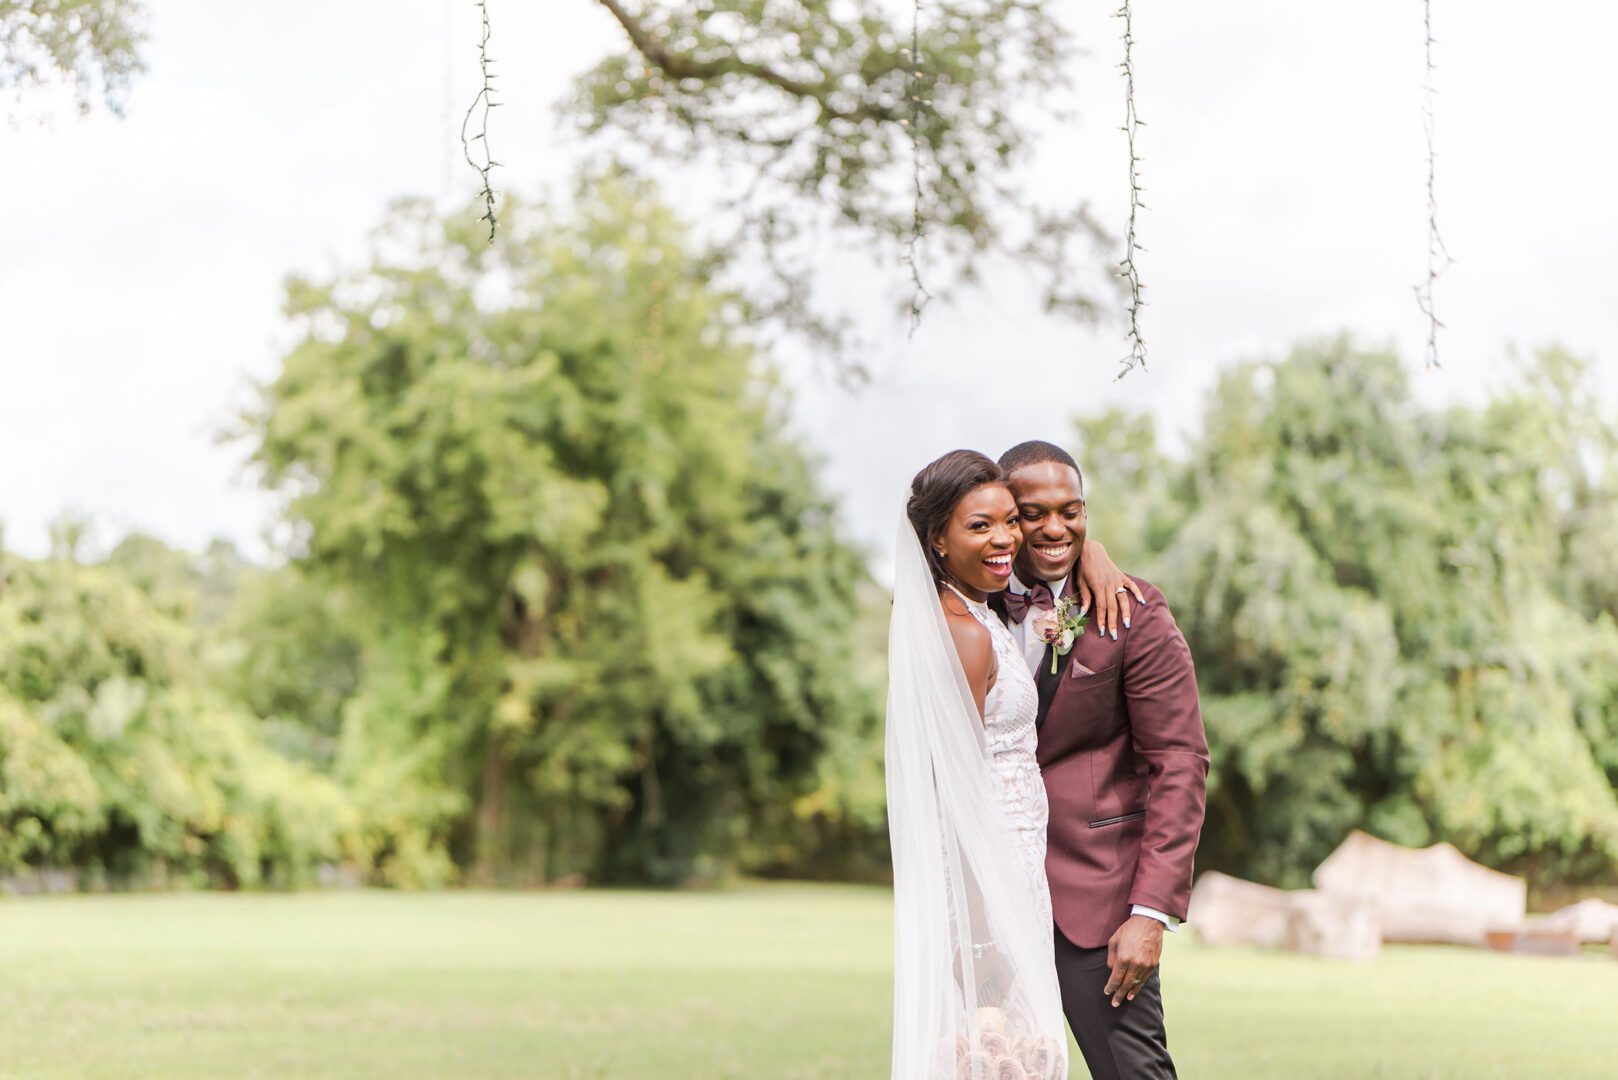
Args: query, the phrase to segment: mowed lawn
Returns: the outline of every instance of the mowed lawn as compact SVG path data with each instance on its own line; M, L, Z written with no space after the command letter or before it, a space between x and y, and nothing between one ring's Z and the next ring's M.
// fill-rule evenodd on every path
M4 1077L221 1077L876 1078L887 1076L891 907L885 890L837 886L753 885L716 893L633 892L103 896L0 900L0 1075ZM1391 948L1374 965L1350 966L1289 956L1204 949L1184 935L1171 939L1164 970L1171 1043L1187 1078L1618 1077L1618 961L1594 954L1572 960L1507 957L1462 949Z

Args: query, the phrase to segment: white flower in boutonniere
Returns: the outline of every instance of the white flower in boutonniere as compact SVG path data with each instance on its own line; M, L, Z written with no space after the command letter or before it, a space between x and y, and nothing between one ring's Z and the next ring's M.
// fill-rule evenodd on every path
M1087 622L1087 615L1075 613L1076 597L1069 595L1058 601L1055 608L1038 612L1032 617L1031 628L1038 638L1052 647L1052 660L1051 673L1055 674L1058 669L1058 658L1068 653Z

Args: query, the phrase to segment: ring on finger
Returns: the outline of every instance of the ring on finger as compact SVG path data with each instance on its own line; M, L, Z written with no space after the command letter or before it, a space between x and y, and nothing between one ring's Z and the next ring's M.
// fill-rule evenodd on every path
M1127 591L1127 587L1123 586L1120 586L1115 589L1115 594L1121 594Z

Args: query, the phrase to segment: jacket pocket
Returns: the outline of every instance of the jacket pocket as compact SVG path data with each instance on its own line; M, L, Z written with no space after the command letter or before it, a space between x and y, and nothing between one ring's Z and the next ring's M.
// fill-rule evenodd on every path
M1095 671L1075 661L1068 664L1067 677L1078 683L1081 690L1111 684L1116 680L1120 668L1117 664Z
M1146 810L1130 813L1089 822L1088 827L1094 829L1117 824L1128 821L1143 819L1146 815Z

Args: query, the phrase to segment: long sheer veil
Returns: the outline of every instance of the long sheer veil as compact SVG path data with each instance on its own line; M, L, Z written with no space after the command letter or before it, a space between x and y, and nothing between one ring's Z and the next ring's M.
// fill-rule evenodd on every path
M1045 1080L1066 1076L1066 1034L1047 927L1013 850L991 780L983 728L917 536L908 521L902 519L897 543L893 612L890 626L886 758L886 784L895 886L895 976L892 1080Z

